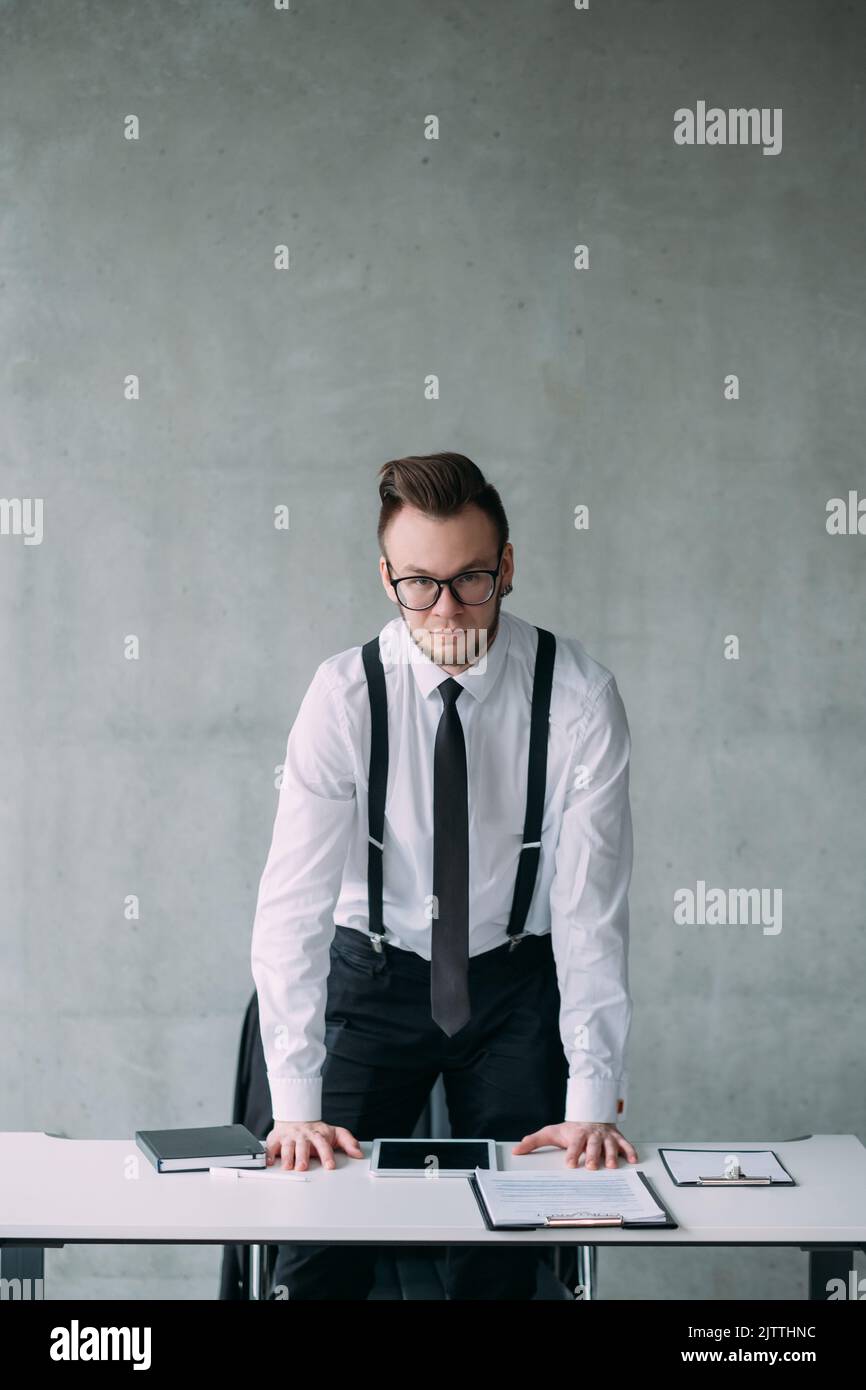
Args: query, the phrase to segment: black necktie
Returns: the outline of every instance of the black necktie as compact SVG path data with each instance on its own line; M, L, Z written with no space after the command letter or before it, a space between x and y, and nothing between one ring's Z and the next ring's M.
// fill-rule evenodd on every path
M444 706L437 730L434 755L434 834L433 877L434 911L432 923L431 974L431 1007L433 1020L450 1036L459 1030L470 1018L468 979L469 862L467 772L464 735L456 703L464 688L451 677L437 687Z

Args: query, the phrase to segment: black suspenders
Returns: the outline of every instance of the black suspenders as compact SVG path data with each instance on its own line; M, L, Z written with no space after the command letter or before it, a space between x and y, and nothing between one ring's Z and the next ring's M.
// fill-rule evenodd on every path
M533 683L529 746L527 796L522 847L508 928L511 950L521 940L535 885L540 856L542 823L545 794L549 713L556 644L554 634L537 627L538 640ZM374 949L381 954L385 929L383 923L383 840L389 753L385 678L380 656L379 636L362 645L362 657L367 681L371 715L371 734L368 805L368 897L369 929Z
M367 681L371 715L371 735L368 789L368 901L369 929L373 946L377 952L382 953L383 921L383 848L385 806L389 755L386 688L377 635L362 647L362 655Z

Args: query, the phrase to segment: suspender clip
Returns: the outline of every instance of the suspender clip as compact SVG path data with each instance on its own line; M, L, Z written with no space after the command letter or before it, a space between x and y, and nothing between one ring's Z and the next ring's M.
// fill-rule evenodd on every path
M514 950L517 945L529 934L525 932L521 932L512 935L510 939L509 949L509 953Z
M383 947L381 934L373 932L369 933L373 949L377 954L381 955L383 951Z

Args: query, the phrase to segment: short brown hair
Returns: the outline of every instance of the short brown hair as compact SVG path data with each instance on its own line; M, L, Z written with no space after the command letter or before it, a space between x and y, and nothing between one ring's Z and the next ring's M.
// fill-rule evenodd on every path
M497 489L485 479L483 474L474 462L464 455L446 452L421 456L410 456L389 461L379 469L379 491L381 506L377 533L380 549L384 555L384 532L391 519L404 504L409 504L429 516L442 517L454 515L472 502L490 516L496 526L500 551L505 547L509 537L508 521Z

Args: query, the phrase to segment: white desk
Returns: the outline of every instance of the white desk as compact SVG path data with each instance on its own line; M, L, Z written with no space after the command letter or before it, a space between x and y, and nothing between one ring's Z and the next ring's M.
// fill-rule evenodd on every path
M528 1244L582 1247L586 1259L601 1246L794 1246L810 1252L809 1297L825 1299L829 1277L847 1279L855 1249L866 1249L866 1149L855 1135L814 1135L791 1140L731 1141L724 1146L741 1154L757 1148L774 1148L798 1186L747 1189L681 1188L671 1182L658 1155L658 1147L719 1147L719 1141L636 1143L641 1167L679 1224L676 1230L593 1229L589 1247L586 1231L488 1232L465 1178L380 1179L369 1176L370 1143L362 1160L338 1153L336 1170L326 1170L314 1159L307 1182L283 1182L272 1168L261 1181L224 1183L204 1173L158 1174L132 1140L73 1140L36 1132L0 1132L0 1250L3 1277L44 1278L44 1248L83 1243L249 1244L254 1249L252 1297L262 1297L262 1247L283 1243L346 1243L388 1245ZM510 1143L498 1144L500 1168L511 1170L564 1168L564 1151L550 1148L524 1156L512 1156ZM592 1297L593 1271L590 1261L582 1269Z

